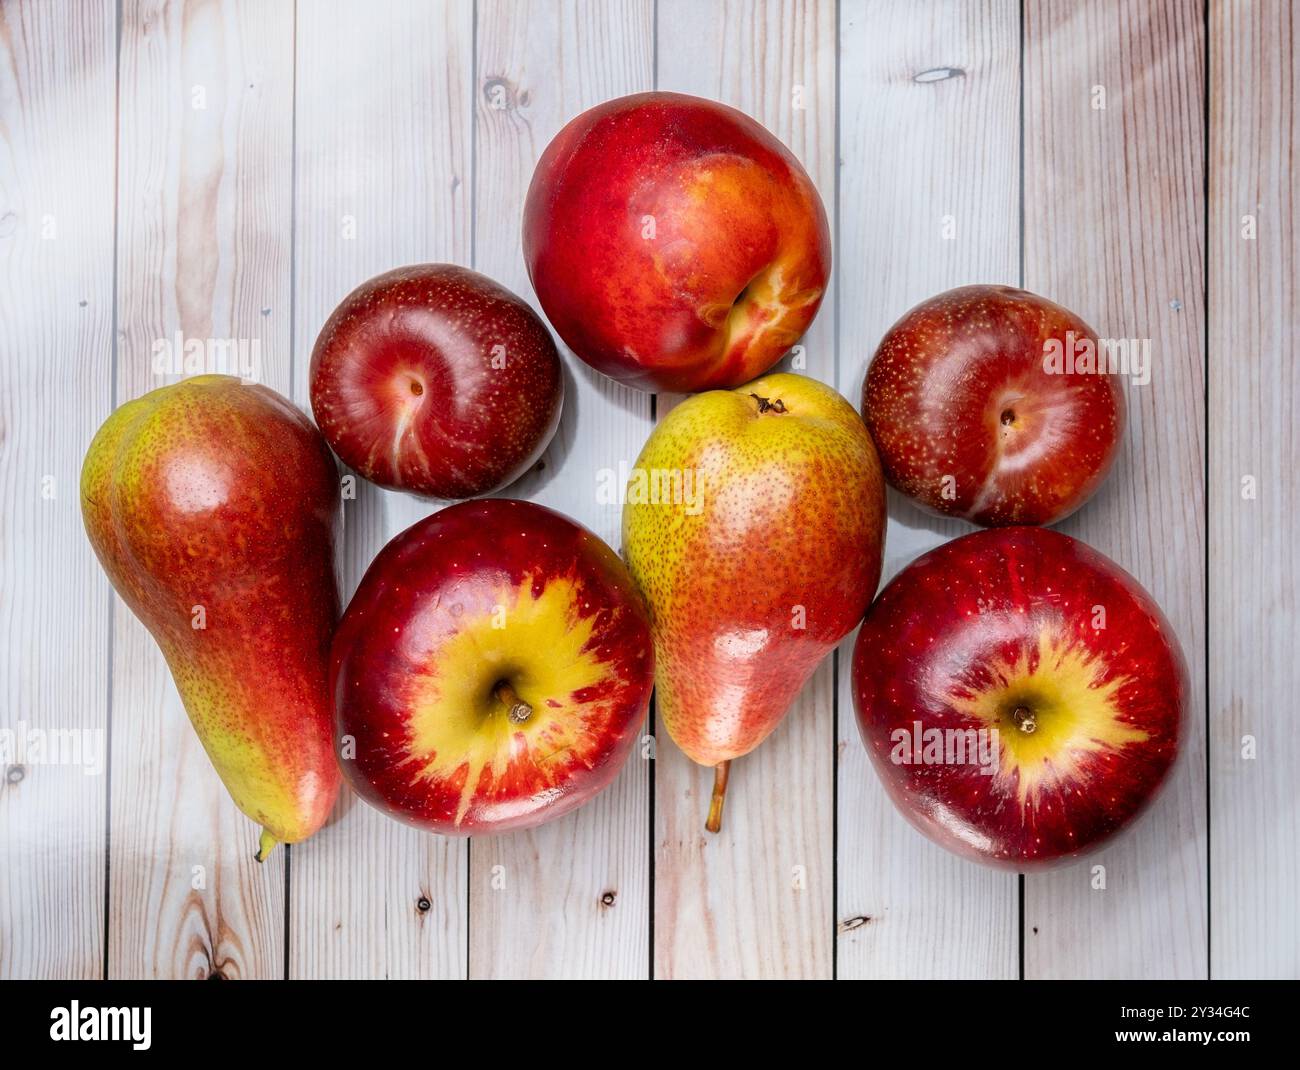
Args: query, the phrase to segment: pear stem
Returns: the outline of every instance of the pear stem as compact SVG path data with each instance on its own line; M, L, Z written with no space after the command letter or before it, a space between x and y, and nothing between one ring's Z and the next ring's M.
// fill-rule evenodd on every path
M749 396L755 399L758 404L758 413L765 413L771 411L780 414L786 413L787 409L782 399L773 400L763 397L751 392Z
M720 831L724 802L728 781L730 760L719 762L715 767L715 778L708 816L706 822L706 830L715 834Z
M263 828L259 842L259 848L254 857L259 864L264 862L279 841L267 830Z
M502 680L494 687L494 696L508 707L507 715L510 722L517 725L522 724L530 718L533 712L533 708L521 699L508 681Z

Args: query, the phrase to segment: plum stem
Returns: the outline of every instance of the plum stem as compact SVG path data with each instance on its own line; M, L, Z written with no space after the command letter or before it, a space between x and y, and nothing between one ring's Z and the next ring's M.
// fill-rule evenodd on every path
M532 706L522 700L508 681L502 680L494 687L494 696L509 708L507 714L510 723L517 725L522 724L530 718L533 712Z
M706 830L715 834L720 831L725 795L728 783L730 760L719 762L714 768L715 774L713 790L706 825Z

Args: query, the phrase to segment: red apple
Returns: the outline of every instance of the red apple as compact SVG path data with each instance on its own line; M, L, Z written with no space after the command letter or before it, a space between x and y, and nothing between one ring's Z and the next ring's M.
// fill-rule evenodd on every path
M340 458L362 476L381 485L435 498L467 498L498 490L521 476L541 455L557 427L564 398L560 358L548 329L528 304L487 277L455 265L429 264L399 268L368 280L347 296L325 323L312 353L309 394L317 425Z
M1001 867L1021 870L1070 858L1095 848L1140 814L1166 779L1178 753L1189 684L1184 658L1169 622L1138 583L1109 559L1074 539L1047 529L1022 527L973 533L941 546L914 562L882 590L859 632L853 659L853 696L864 741L889 795L909 821L934 841L958 854Z
M830 270L831 250L826 214L813 182L789 150L752 118L716 102L674 93L645 93L605 102L570 121L545 150L534 173L524 209L523 248L530 276L544 311L561 337L580 358L604 374L642 389L686 392L740 386L767 371L808 328L821 302Z
M422 520L392 540L370 565L340 624L331 649L336 738L342 769L358 793L377 808L414 826L447 834L488 833L533 826L583 805L612 781L631 750L645 721L653 678L653 655L646 608L626 569L615 553L591 532L556 512L524 501L490 499L453 505Z
M1075 510L1097 490L1112 465L1124 430L1125 404L1121 385L1093 331L1073 313L1037 295L1009 287L980 285L957 288L915 306L885 334L870 367L863 387L862 412L877 444L889 483L933 514L963 518L984 526L1054 523Z

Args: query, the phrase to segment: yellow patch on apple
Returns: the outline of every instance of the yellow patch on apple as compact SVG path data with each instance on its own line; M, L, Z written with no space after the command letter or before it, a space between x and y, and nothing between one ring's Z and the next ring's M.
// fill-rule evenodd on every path
M498 783L517 759L531 753L536 767L544 772L557 756L568 754L599 734L588 731L587 724L603 707L574 700L574 693L597 684L607 676L607 668L587 646L597 617L582 617L575 611L579 601L572 579L552 579L535 595L533 577L529 576L492 611L465 619L459 631L445 642L423 672L411 678L408 757L403 761L419 767L411 780L447 781L468 765L454 821L462 823L485 770ZM523 723L511 722L509 705L496 692L502 681L533 711Z
M1148 740L1148 733L1122 720L1116 694L1128 680L1125 676L1107 680L1099 657L1047 628L1041 630L1036 651L1021 650L1012 662L999 658L992 668L994 684L977 693L961 690L949 696L954 708L998 731L1000 746L999 779L1008 785L1015 779L1017 799L1023 809L1035 805L1044 789L1081 777L1083 756L1103 751L1118 751L1128 744Z

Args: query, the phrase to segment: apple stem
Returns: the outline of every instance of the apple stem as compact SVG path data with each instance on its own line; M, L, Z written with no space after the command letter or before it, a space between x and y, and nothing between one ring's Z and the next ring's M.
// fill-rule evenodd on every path
M508 707L507 715L510 722L517 725L522 724L530 718L534 709L520 698L508 681L503 680L498 683L494 689L495 696Z
M267 830L263 828L259 842L259 848L254 857L259 864L264 862L279 841Z
M712 833L718 833L721 828L721 821L726 789L727 789L730 760L719 762L715 767L715 777L711 801L708 816L706 822L706 830Z
M1011 715L1014 722L1021 731L1027 734L1033 733L1036 729L1036 718L1033 712L1028 708L1024 706L1017 706Z

